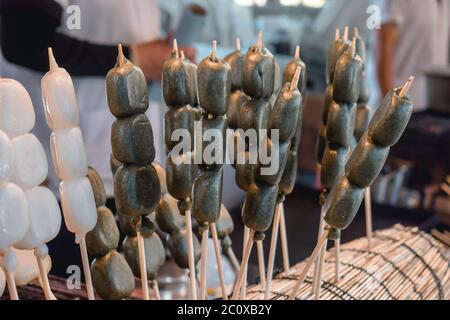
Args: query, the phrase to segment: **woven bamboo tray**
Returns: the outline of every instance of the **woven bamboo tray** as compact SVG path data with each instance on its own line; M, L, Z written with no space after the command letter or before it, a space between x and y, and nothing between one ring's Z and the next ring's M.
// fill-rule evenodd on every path
M337 284L335 280L335 258L334 247L327 251L325 260L321 299L338 300L445 300L449 298L450 286L450 268L449 264L450 256L450 251L448 246L428 234L421 232L416 228L407 228L396 224L393 228L374 233L373 246L371 251L367 251L367 239L363 238L353 241L341 246L340 259L341 263L340 270L341 278ZM278 274L272 282L271 293L271 300L286 300L296 281L301 273L306 262L303 262L291 268L289 276L283 273ZM298 293L297 299L314 299L311 293L312 271ZM249 286L247 298L251 300L263 300L264 292L259 285Z

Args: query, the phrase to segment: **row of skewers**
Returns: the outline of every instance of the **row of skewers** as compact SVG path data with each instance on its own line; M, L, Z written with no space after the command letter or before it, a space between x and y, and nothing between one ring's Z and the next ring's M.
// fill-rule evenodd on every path
M276 82L277 65L273 56L263 44L261 34L256 45L243 54L238 39L236 51L221 60L217 54L217 44L213 41L212 52L198 66L187 60L174 42L173 52L163 69L163 96L170 109L165 117L165 140L168 153L166 168L156 163L152 127L145 113L148 107L148 90L142 71L125 58L120 47L116 66L107 75L106 83L109 109L116 118L111 130L111 165L114 176L114 191L120 230L126 235L123 245L123 256L117 252L119 232L113 215L106 206L106 197L101 179L93 168L88 168L81 131L78 126L78 111L72 82L67 72L58 66L49 49L50 70L41 83L48 126L53 130L51 138L52 156L57 173L61 180L60 195L65 222L80 246L88 297L95 300L94 290L104 299L121 299L129 297L135 288L134 276L141 278L143 298L149 300L149 279L158 298L157 274L165 259L165 249L156 228L168 234L167 247L178 266L189 270L189 298L206 300L207 244L210 232L213 240L223 300L231 295L225 283L221 250L227 254L238 272L231 299L245 298L247 267L253 244L257 244L261 284L269 299L279 230L281 238L285 273L290 273L283 202L295 186L307 73L298 48L293 59L283 72L283 82L279 88ZM412 111L412 103L406 95L413 79L400 88L390 91L369 125L368 92L363 69L364 45L358 34L350 41L347 28L342 38L337 33L328 62L328 84L319 151L322 181L325 188L321 201L323 208L318 243L290 297L294 299L310 268L318 256L314 289L318 298L327 238L335 241L339 249L340 231L348 227L362 202L366 190L380 172L391 146L397 142L406 126ZM2 183L0 195L7 208L2 214L7 218L0 234L1 265L5 273L11 298L17 299L13 275L16 266L12 247L34 250L39 263L48 253L45 244L57 235L61 221L58 205L51 192L38 186L46 178L47 163L40 143L27 132L34 126L34 112L27 91L13 80L0 79L2 97L21 96L24 100L2 99L0 109L12 123L21 122L21 126L0 122L2 157ZM243 256L240 265L235 257L229 236L233 229L233 223L222 203L223 160L227 152L225 134L227 128L238 129L232 138L234 143L243 145L244 149L229 148L238 186L247 193L241 214L245 225ZM203 130L213 129L219 133L217 140L195 144L195 121L201 121ZM192 138L190 148L178 154L173 136L178 129L186 129ZM257 148L261 145L278 156L276 171L269 170L273 164L261 161ZM212 162L202 159L199 166L192 160L217 141L220 145ZM265 233L272 226L273 230L266 272L262 248ZM53 298L46 274L42 269L41 276L47 300ZM199 225L201 244L193 233L193 216ZM360 140L350 158L351 140L354 134ZM247 129L258 133L257 142L246 138ZM90 267L87 252L96 258ZM38 198L28 194L29 189L39 194ZM339 280L339 262L336 258L336 273ZM24 150L33 157L25 157Z

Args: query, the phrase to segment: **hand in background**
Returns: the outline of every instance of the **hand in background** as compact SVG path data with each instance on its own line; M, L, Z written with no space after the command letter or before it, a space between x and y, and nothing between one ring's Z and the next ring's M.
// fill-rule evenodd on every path
M164 63L168 60L172 51L172 44L166 39L160 39L154 41L131 46L132 58L133 62L139 66L148 80L152 80L157 81L161 80L161 76ZM195 63L196 50L191 47L182 47L178 50L183 50L186 58Z

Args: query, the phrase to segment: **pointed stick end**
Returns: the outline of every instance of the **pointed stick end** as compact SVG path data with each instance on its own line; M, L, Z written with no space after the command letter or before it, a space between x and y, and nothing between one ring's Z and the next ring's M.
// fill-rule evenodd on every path
M337 28L335 34L335 40L338 40L340 37L340 30L341 29Z
M54 57L52 48L50 47L48 48L49 64L49 69L52 73L52 71L56 71L59 67Z
M172 52L175 53L175 56L178 60L179 56L179 52L178 48L177 41L176 39L173 39L173 47Z
M415 79L415 77L414 76L410 76L404 85L403 85L399 94L400 97L403 97L407 95Z
M120 67L124 65L125 63L125 58L123 53L123 49L121 44L118 44L118 55L117 59L118 67Z
M300 46L297 45L295 51L294 58L295 60L299 60L300 58Z
M241 42L239 37L237 37L236 40L236 49L237 51L241 51Z
M216 60L217 56L217 42L218 41L214 40L212 42L212 47L211 56L213 60Z
M259 51L261 52L262 50L262 34L261 30L258 34L258 39L257 46Z
M184 50L180 50L180 56L182 60L185 60L185 57Z
M301 68L302 67L298 66L292 79L290 87L290 91L294 91L298 86L299 81L300 77Z
M348 39L349 31L349 27L347 26L346 25L344 29L344 33L343 38L345 43Z

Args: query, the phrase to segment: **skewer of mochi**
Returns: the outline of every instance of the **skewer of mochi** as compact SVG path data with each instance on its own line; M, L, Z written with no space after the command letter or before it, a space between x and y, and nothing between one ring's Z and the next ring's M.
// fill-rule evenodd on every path
M201 247L202 247L200 266L200 300L206 299L206 280L209 230L211 230L223 299L228 300L220 249L217 233L216 223L219 218L222 200L223 176L223 167L225 156L226 115L231 91L231 70L229 64L217 56L217 42L213 41L211 54L200 62L197 69L197 81L200 107L204 110L202 117L202 131L211 138L208 142L205 138L199 147L204 155L209 148L214 150L211 154L211 159L202 159L198 174L195 179L193 187L193 213L200 226L200 231L202 235Z
M25 250L33 250L41 273L42 284L46 299L50 300L54 298L52 294L43 261L48 255L48 249L45 242L51 241L59 232L61 221L61 215L58 204L53 194L46 188L38 186L46 179L48 171L47 159L42 145L36 137L29 132L33 129L35 122L35 115L31 100L25 88L15 80L7 79L1 79L0 90L0 111L2 118L0 129L4 130L1 139L2 172L1 177L5 208L2 219L5 236L2 247L11 246ZM10 271L17 265L15 253L11 252L3 252L8 279L12 287ZM8 200L16 188L16 197L20 188L25 198L25 206L22 202L23 198L17 199L17 203L9 204ZM8 217L11 213L8 208L11 204L17 207L16 217ZM21 227L11 225L11 218L17 222L22 221ZM13 299L18 298L14 288L10 288ZM27 217L25 224L22 215L25 207ZM26 232L19 238L24 226ZM17 241L13 244L11 240L15 236ZM9 180L8 184L4 183Z
M326 245L328 239L334 240L339 238L341 231L347 228L353 221L362 203L364 196L364 190L372 184L381 171L387 159L391 147L398 142L407 126L412 115L413 105L407 94L415 78L411 76L402 87L391 90L383 100L373 117L366 132L358 143L345 168L345 173L331 191L324 204L325 216L325 221L329 226L322 235L289 296L290 300L294 300L320 250Z
M31 101L24 88L18 83L12 80L6 79L0 79L0 113L3 115L0 118L0 202L2 205L2 210L0 210L0 267L5 278L11 300L17 300L19 299L14 278L14 273L17 269L18 264L16 255L12 249L12 246L24 237L28 229L29 224L28 207L25 195L22 189L15 184L8 181L13 169L13 153L10 138L3 130L7 130L10 134L22 134L28 132L34 125L34 113L31 113L21 122L14 111L26 114L32 110ZM13 126L14 122L18 123L21 130ZM27 123L26 127L20 126ZM17 106L14 101L18 102Z
M236 181L238 186L248 194L242 208L242 217L245 216L245 209L251 188L255 186L254 181L255 172L257 168L258 158L258 142L262 144L263 138L260 134L268 128L268 124L270 113L272 108L270 100L274 92L275 80L275 64L273 55L263 46L261 33L259 33L257 45L250 47L244 58L242 77L242 87L245 94L249 99L242 104L239 111L238 123L239 133L236 137L236 141L238 145L236 157ZM245 300L247 281L246 282L248 261L242 260L241 267L233 293L233 299L236 299L238 294L236 287L241 288L241 298ZM264 237L262 233L258 233L257 250L258 248L258 262L261 280L261 284L265 286L265 270L262 243ZM244 221L244 239L243 258L250 254L253 243L253 235L250 229L249 224ZM256 133L256 141L251 141L255 139L247 139L244 135L252 132ZM247 244L251 247L247 252L246 248ZM273 217L273 213L267 217Z
M288 248L285 223L284 204L285 197L293 191L297 174L298 162L297 154L300 142L303 116L304 96L306 93L306 67L303 61L301 61L299 52L300 48L297 46L293 60L287 65L284 71L284 77L285 87L291 84L297 87L300 94L300 98L293 93L291 97L287 94L281 95L279 99L286 103L285 110L293 111L287 107L298 108L295 124L294 134L291 139L291 143L288 152L285 166L283 170L283 174L279 183L279 208L275 213L269 257L265 294L265 298L269 300L276 252L278 233L278 229L280 233L284 271L287 275L289 272L289 265ZM283 111L280 107L279 113ZM289 123L285 125L293 125Z
M351 151L351 144L354 132L356 113L356 107L360 89L360 78L362 70L362 60L356 53L356 39L354 38L349 46L345 46L348 30L347 26L344 35L344 39L335 41L335 43L343 44L343 49L337 57L334 73L329 76L333 78L332 95L326 98L326 103L323 122L326 123L325 132L325 147L321 161L321 172L320 177L324 190L321 195L321 203L323 204L330 191L344 173L345 166ZM319 299L324 256L326 251L324 246L319 255L318 264L316 265L313 290L316 299ZM335 244L336 255L335 264L335 278L339 280L339 264L340 239L336 239ZM319 237L323 232L325 225L321 217L319 228ZM332 46L331 51L334 51L335 46Z
M201 117L201 112L200 108L192 108L193 104L198 107L197 66L183 58L184 54L179 53L176 39L174 39L172 53L170 59L166 61L163 67L162 82L163 97L165 102L169 109L165 116L165 142L168 153L166 165L166 182L168 193L174 198L178 200L179 213L185 217L186 232L185 232L188 254L189 276L189 297L193 300L197 300L195 243L192 227L192 190L196 173L196 169L192 162L194 158L194 121ZM189 150L185 150L180 154L174 154L170 151L179 143L171 138L180 129L186 130L190 135L190 146Z
M15 94L21 98L10 101L7 94L2 95L3 103L11 103L8 110L4 110L5 118L11 117L17 119L23 119L24 124L28 122L30 126L26 127L27 130L11 132L14 136L11 140L11 156L14 160L11 173L9 180L23 190L26 198L28 210L27 211L29 222L27 232L21 240L14 244L14 247L21 250L33 250L38 265L41 272L42 286L47 300L52 300L54 296L51 290L46 271L44 268L43 261L48 255L48 248L45 244L55 238L59 232L61 223L61 214L57 200L51 191L44 187L39 186L46 179L48 171L48 165L46 155L43 146L34 134L28 133L34 126L34 121L29 121L35 118L34 110L27 92L17 81L5 79L9 86L10 94ZM15 103L25 103L25 106L20 107L12 105ZM26 108L27 114L23 113Z
M69 231L75 234L76 243L79 243L88 297L90 301L95 299L90 267L86 245L86 234L96 226L97 216L94 196L92 188L87 177L88 169L87 161L82 134L79 125L79 113L72 79L65 69L59 67L53 55L51 48L49 48L49 59L50 69L41 80L42 95L47 124L53 131L50 138L50 143L53 162L57 175L62 181L59 188L63 213L66 226Z
M148 89L144 74L141 70L124 57L121 45L119 45L117 63L107 74L106 85L109 110L118 119L112 124L111 135L112 152L116 160L122 164L114 174L114 191L117 210L131 224L123 243L123 250L125 258L136 276L140 276L144 300L150 300L149 292L148 279L155 280L158 272L165 261L165 253L163 245L159 237L156 233L154 224L146 217L157 209L161 196L161 187L156 169L152 165L155 155L152 126L145 113L149 106Z

